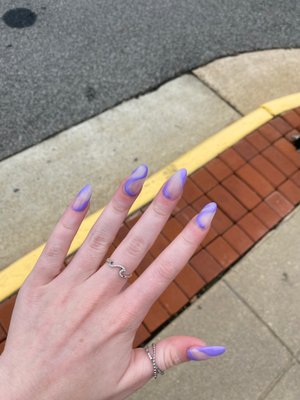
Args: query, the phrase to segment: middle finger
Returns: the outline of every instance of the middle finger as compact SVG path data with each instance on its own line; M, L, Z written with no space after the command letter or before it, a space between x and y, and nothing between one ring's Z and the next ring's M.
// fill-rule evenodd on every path
M126 272L130 274L135 270L153 244L169 217L181 196L186 179L187 173L186 169L181 169L174 174L163 186L154 200L144 214L134 226L125 238L113 253L110 258L114 263L122 265L126 267ZM91 277L93 281L93 285L106 287L110 294L115 294L124 288L127 280L120 277L118 268L111 268L106 264L101 268Z

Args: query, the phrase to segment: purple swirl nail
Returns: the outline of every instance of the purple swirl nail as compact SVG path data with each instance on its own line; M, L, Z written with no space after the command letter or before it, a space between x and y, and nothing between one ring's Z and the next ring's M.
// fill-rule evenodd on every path
M187 356L189 360L199 361L200 360L204 360L222 355L226 350L226 348L222 346L205 346L201 347L192 347L187 350Z
M124 189L125 193L132 197L137 195L140 191L143 185L145 179L148 173L148 168L146 164L141 164L135 169L134 169L126 182L124 186Z
M196 218L196 222L198 226L202 229L206 229L210 224L215 214L217 209L217 204L214 202L210 202L212 203L208 203L200 212L197 216Z
M183 168L179 170L171 176L164 186L163 189L163 194L167 199L174 200L178 198L182 192L187 176L187 170Z
M79 211L83 211L87 206L90 200L92 193L92 189L90 184L88 184L82 188L78 193L72 205L72 209L79 212Z

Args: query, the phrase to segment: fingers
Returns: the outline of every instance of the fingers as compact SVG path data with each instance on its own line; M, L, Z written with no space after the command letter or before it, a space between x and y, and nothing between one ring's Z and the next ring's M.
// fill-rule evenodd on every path
M40 257L31 273L28 277L28 281L34 282L41 285L46 284L58 275L63 268L63 263L73 239L75 236L84 218L88 211L92 190L90 185L86 185L77 195L76 197L68 207L55 227L46 244Z
M163 372L172 367L187 361L199 361L207 360L211 358L215 358L222 354L227 350L222 346L208 346L199 338L188 336L173 336L162 340L156 344L156 352L155 361L158 368ZM134 352L134 357L127 374L123 378L124 384L135 384L139 387L143 386L147 381L153 377L153 366L144 348L138 348L133 350ZM153 351L152 346L148 345L150 353L153 357Z
M211 222L215 214L217 207L216 203L213 202L206 205L197 216L192 219L189 223L170 245L164 250L132 285L125 290L124 294L124 300L139 318L141 322L151 306L159 297L174 279L176 276L186 264L206 235L210 227Z
M60 280L68 279L68 282L81 282L89 277L99 268L103 258L107 252L128 212L133 203L140 192L149 170L145 164L141 164L120 185L113 197L96 222L90 231L87 237L71 262L59 276Z
M144 214L134 226L122 242L110 257L113 262L125 266L127 273L132 273L142 260L149 249L156 239L159 233L167 221L182 193L187 174L186 169L181 169L174 174L165 184L147 210ZM91 278L95 280L95 285L100 285L104 282L110 293L118 293L124 287L126 280L119 277L116 269L112 269L105 265Z

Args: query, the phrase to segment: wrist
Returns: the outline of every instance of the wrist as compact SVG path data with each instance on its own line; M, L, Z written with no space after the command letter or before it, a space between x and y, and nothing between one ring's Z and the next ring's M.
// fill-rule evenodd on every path
M0 360L0 399L11 400L28 400L31 398L25 393L27 389L23 388L19 378L17 375L16 370L8 366L4 361L1 355ZM33 398L30 399L33 400Z
M3 362L2 361L2 357L0 357L0 398L2 398L8 400L13 400L13 393L10 393L11 387L10 378L9 380L9 375L5 366Z

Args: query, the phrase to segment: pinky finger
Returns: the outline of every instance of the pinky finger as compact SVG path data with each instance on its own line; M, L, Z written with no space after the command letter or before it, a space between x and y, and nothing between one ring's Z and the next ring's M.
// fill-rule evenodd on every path
M51 234L34 268L28 278L34 285L43 285L48 283L51 281L60 273L64 266L64 260L72 242L89 208L90 200L92 192L91 186L88 184L79 191L75 198L67 208L58 222Z

